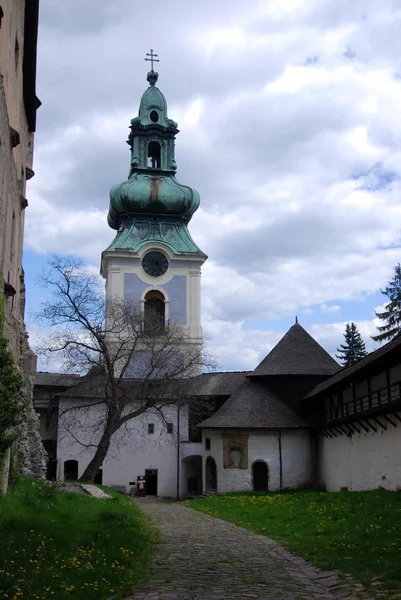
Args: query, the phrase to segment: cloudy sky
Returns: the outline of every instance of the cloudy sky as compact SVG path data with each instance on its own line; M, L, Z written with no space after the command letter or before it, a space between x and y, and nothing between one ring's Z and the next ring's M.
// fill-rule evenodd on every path
M296 314L301 324L332 354L341 342L346 322L356 321L370 351L375 346L368 336L376 331L374 311L386 299L379 293L391 277L394 265L401 261L401 6L398 0L187 0L112 0L41 0L37 92L43 104L38 113L34 177L29 184L24 264L27 275L28 293L27 324L34 344L39 331L29 316L43 296L33 281L51 253L76 254L98 270L101 252L115 236L106 223L109 188L127 177L129 167L128 124L137 113L141 94L147 88L145 55L152 47L159 56L159 87L167 97L169 116L179 123L176 151L179 181L199 189L202 205L189 225L194 240L209 257L202 274L203 329L221 369L253 369L293 323Z

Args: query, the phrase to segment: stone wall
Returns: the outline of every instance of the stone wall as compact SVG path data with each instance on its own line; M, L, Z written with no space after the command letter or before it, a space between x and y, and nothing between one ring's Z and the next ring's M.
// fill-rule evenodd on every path
M26 196L26 182L33 174L32 168L33 154L33 133L28 124L24 99L24 43L27 33L25 29L25 0L3 0L1 4L4 13L0 29L0 275L0 293L4 306L4 334L8 340L8 346L13 355L16 367L20 369L24 382L21 399L24 406L23 422L19 430L18 463L19 469L23 474L41 477L45 475L45 452L39 436L38 419L33 407L32 399L34 358L29 349L24 321L25 290L22 263L22 255L24 228L24 215L27 205ZM6 491L9 466L9 455L2 468L1 485L2 492ZM34 56L28 56L28 60L32 62L31 77L34 72ZM28 32L31 40L35 38L36 30Z
M46 472L47 455L41 441L39 417L34 408L33 401L33 394L34 376L36 369L36 358L30 349L26 345L26 349L21 358L20 363L22 367L22 371L24 383L22 392L25 409L24 419L19 428L18 455L18 467L21 474L29 476L44 477Z

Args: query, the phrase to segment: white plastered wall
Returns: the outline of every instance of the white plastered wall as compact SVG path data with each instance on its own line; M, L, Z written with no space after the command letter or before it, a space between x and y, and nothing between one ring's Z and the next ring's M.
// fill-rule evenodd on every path
M355 433L351 436L341 435L332 438L323 436L319 437L318 452L319 478L320 484L325 486L328 491L338 491L342 488L346 488L350 491L358 491L375 489L381 487L390 490L396 490L401 489L401 425L394 427L388 422L386 431L376 424L377 431L366 432L360 427L361 433ZM389 415L392 421L397 422L395 417ZM380 422L385 422L384 417L379 417Z
M235 491L248 491L253 489L252 472L252 464L259 460L266 462L269 470L269 490L280 490L280 467L279 432L274 430L224 430L204 429L203 434L203 467L204 491L206 487L206 461L209 455L215 460L217 468L217 491L221 493ZM281 435L282 473L282 487L294 489L304 488L312 484L311 441L309 431L304 429L298 430L282 430ZM230 468L223 468L223 444L222 433L229 434L237 433L242 436L248 435L248 469ZM205 438L210 439L210 451L205 450Z
M182 494L185 488L182 470L182 455L185 445L180 444L180 456L177 455L177 407L170 406L163 410L164 420L155 412L147 412L129 422L114 435L108 454L103 464L103 485L123 487L128 493L131 487L129 482L136 482L138 476L145 475L145 469L158 469L158 495L162 497L177 497L177 465L180 465L180 489ZM64 479L64 462L68 460L78 460L78 477L81 477L94 454L94 448L85 448L75 440L74 436L83 441L88 442L89 438L85 439L85 431L99 421L100 411L99 407L92 407L85 417L85 423L77 421L71 434L63 430L63 417L60 415L58 443L58 479ZM186 441L188 437L188 420L186 408L180 408L180 441ZM74 401L60 400L60 410L65 411L68 407L72 406ZM173 434L167 434L165 423L173 423L174 430ZM154 423L154 434L148 434L148 423Z

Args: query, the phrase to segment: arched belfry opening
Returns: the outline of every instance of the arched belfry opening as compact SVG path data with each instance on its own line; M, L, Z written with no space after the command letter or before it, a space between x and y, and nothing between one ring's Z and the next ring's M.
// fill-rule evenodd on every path
M151 290L146 295L144 301L144 327L146 332L160 332L164 330L165 326L165 299L162 293L156 290Z
M148 167L156 169L161 169L161 147L159 142L155 141L151 141L148 146Z

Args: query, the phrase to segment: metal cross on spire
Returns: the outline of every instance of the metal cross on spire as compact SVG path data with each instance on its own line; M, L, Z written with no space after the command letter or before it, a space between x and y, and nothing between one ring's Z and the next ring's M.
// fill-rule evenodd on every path
M161 61L157 58L154 57L158 57L158 55L153 53L153 49L151 49L150 53L146 53L146 56L151 58L146 58L143 60L151 62L151 69L153 72L153 62L159 62Z

